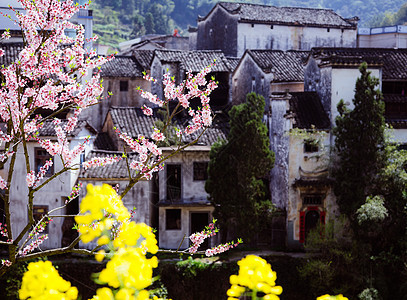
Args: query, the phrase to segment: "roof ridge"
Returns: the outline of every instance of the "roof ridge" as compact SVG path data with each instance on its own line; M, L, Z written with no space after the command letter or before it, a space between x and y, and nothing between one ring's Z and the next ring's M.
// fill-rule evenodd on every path
M269 7L273 7L278 9L283 8L304 9L309 10L316 10L333 11L336 15L336 13L333 9L329 8L316 8L310 7L312 8L307 7L293 6L279 6L263 4L252 3L236 2L225 1L221 1L217 3L220 4L224 3L240 5L254 6Z

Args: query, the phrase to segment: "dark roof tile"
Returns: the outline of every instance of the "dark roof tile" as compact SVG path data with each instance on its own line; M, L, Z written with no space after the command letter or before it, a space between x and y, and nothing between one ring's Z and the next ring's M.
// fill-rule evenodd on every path
M346 67L346 66L351 65L356 66L365 61L372 66L382 66L382 78L384 81L389 80L400 80L407 81L407 49L374 48L313 48L311 51L311 55L316 58L321 59L322 64L329 64Z
M141 134L147 137L151 136L155 122L159 120L156 110L152 117L145 116L140 108L130 107L112 107L109 111L112 117L113 125L119 129L122 132L126 133L134 138ZM210 146L219 139L226 139L226 134L227 126L223 123L218 123L214 122L213 126L209 127L199 139L198 145L205 145ZM199 131L187 136L185 136L182 141L184 143L188 143L198 138L200 131ZM183 131L188 124L185 120L184 122L178 120L176 127Z
M144 76L142 75L143 69L137 63L133 57L123 56L115 56L112 60L106 63L101 66L101 77L129 77L131 78L140 77Z
M330 122L328 117L326 113L323 108L322 104L318 95L316 92L293 92L289 94L293 97L289 100L290 106L290 110L294 113L295 123L295 127L302 129L311 129L313 126L317 129L330 129Z
M44 137L49 137L56 136L55 127L55 126L52 120L46 120L43 125L42 127L39 131L39 136ZM96 134L96 130L90 125L85 121L78 121L78 123L74 130L68 134L71 138L79 134L82 129L86 128L91 132ZM61 120L61 124L60 124L62 127L69 122L67 121L69 120Z
M219 50L203 50L191 51L169 50L155 50L155 55L159 60L163 62L176 63L180 63L181 68L187 71L198 72L211 64L215 62L215 66L212 67L212 72L232 72L232 66L230 65L228 60L223 53Z
M0 59L0 65L8 66L9 65L13 62L17 61L19 58L19 54L23 49L23 43L0 43L0 48L4 50L4 54Z
M152 59L154 54L154 50L134 50L133 52L133 56L143 69L145 71L150 70L151 66Z
M247 50L254 60L263 71L267 73L273 73L274 77L273 81L280 82L304 82L304 70L303 63L306 57L309 55L310 51L292 51L270 50Z
M283 7L269 6L256 4L228 2L219 2L218 4L232 14L236 14L239 16L239 20L245 22L252 22L276 24L312 26L335 27L348 28L352 28L356 29L356 25L346 20L330 9L305 8L295 7Z
M78 179L90 179L94 178L103 179L123 179L128 178L128 171L125 158L117 162L108 166L94 167L86 169L82 168ZM92 150L85 159L88 161L96 157L122 157L123 153L115 151ZM129 159L132 159L137 155L131 154L127 154ZM136 176L136 171L132 169L132 176Z

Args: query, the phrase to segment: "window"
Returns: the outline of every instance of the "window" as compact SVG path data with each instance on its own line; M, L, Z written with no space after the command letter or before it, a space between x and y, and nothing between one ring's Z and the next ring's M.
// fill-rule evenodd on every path
M207 170L208 168L208 162L194 162L193 165L193 179L194 181L198 181L207 180L208 176Z
M166 230L181 230L181 209L166 209Z
M322 203L322 199L323 199L322 195L307 195L303 197L303 204L306 205L321 205Z
M177 164L171 165L172 164L167 164L167 199L170 200L180 200L181 198L181 165Z
M35 171L38 172L40 171L40 168L44 166L46 162L50 160L51 159L53 160L52 156L44 149L40 148L35 148ZM45 177L49 177L54 174L54 165L50 166L52 167L49 167L45 174Z
M255 77L252 77L252 81L251 92L255 92Z
M34 226L42 219L42 217L48 213L48 206L46 205L34 205L33 208L33 210ZM45 226L45 231L44 229L43 233L49 233L48 226ZM48 223L48 218L46 218L42 221Z
M304 152L307 153L318 152L319 150L318 143L317 145L316 141L310 140L306 140L304 143Z
M128 90L128 81L126 80L121 80L120 83L120 92L127 92Z

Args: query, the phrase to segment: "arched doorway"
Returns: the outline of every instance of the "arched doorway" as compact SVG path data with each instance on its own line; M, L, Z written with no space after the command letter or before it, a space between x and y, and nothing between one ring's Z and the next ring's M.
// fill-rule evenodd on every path
M309 210L311 211L307 211L305 217L305 238L306 238L310 230L316 228L320 221L320 215L318 210Z

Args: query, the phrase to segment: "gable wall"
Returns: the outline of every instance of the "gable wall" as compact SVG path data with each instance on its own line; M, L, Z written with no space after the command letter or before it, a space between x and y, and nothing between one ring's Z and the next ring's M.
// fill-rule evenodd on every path
M198 20L197 46L197 50L222 50L226 56L237 57L237 39L238 35L237 28L237 15L235 16L231 15L217 5L212 12L205 20L199 21Z
M272 79L272 74L268 74L263 72L261 68L257 65L250 55L246 54L242 59L238 67L233 74L232 79L233 85L233 89L232 104L235 105L243 103L246 101L246 95L252 91L264 97L266 101L266 109L267 111L269 101L267 101L270 95L270 82ZM252 87L254 79L254 90Z
M241 57L246 49L261 49L286 50L311 50L312 47L356 47L356 30L352 29L343 29L330 28L328 33L327 28L313 27L278 25L251 23L238 23L238 35L237 56Z

